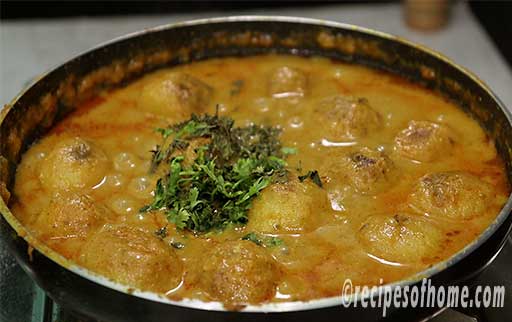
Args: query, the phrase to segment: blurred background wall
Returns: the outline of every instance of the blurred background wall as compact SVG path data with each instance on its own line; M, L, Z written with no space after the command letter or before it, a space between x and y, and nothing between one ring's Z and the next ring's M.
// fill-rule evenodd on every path
M267 0L263 1L200 1L194 0L182 1L174 1L0 1L0 19L5 20L73 17L84 16L99 16L154 15L216 11L223 11L226 15L244 9L265 9L293 7L316 7L337 4L344 4L348 5L359 4L371 5L377 3L400 2L398 1L323 1L271 1ZM469 1L469 6L510 65L512 65L512 0L500 0L498 1ZM419 2L435 2L439 0L416 0ZM456 2L453 0L440 0L442 2Z

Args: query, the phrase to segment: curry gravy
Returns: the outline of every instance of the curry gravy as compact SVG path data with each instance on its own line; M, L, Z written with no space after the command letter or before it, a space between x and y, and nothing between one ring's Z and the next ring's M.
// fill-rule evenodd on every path
M351 278L354 284L371 285L403 279L449 257L474 239L495 219L509 193L504 166L492 142L478 124L452 103L404 79L364 67L318 58L268 55L255 57L213 59L151 73L121 89L106 92L80 107L26 152L16 174L13 213L43 241L69 259L118 281L140 288L167 294L171 298L189 297L235 304L303 300L340 295L344 279ZM220 114L232 117L238 126L254 123L280 127L283 146L296 148L297 152L286 159L293 178L310 170L317 170L323 184L321 188L309 181L291 180L288 184L268 186L254 201L247 225L197 236L174 228L162 212L139 213L139 209L152 201L159 173L149 173L153 149L162 140L155 129L187 119L191 112L215 114L216 105ZM273 247L262 247L239 239L250 231L279 238L283 243ZM168 234L163 240L154 234L166 226ZM186 80L172 75L187 75Z

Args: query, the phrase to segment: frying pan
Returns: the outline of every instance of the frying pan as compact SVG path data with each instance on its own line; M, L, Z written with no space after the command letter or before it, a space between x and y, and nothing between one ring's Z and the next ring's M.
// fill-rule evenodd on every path
M488 87L474 75L441 55L423 47L384 33L346 24L301 18L250 16L242 16L192 21L149 29L119 38L88 51L57 67L38 79L2 110L0 122L0 236L22 267L53 300L85 317L106 321L264 321L286 321L379 320L383 314L380 308L361 308L360 297L351 297L352 305L347 307L341 305L341 297L324 298L303 302L273 303L248 306L239 311L227 311L221 303L187 299L174 301L154 293L140 291L107 279L70 262L38 241L9 211L14 174L21 155L30 145L78 105L94 97L99 91L122 86L158 68L173 66L216 57L243 56L273 53L306 56L321 56L340 61L361 64L402 76L453 101L470 116L479 122L489 136L496 141L496 149L506 163L508 179L512 183L512 118L510 113ZM511 228L512 197L507 202L492 224L474 241L448 259L413 276L391 284L395 286L416 285L425 277L429 277L434 285L469 284L499 253ZM428 309L390 309L387 314L387 320L419 320L443 308L433 307Z

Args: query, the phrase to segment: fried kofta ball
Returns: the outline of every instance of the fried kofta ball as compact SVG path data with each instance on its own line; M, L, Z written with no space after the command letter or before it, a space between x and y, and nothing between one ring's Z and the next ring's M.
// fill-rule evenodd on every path
M358 237L359 241L368 253L381 259L393 262L406 263L419 261L423 258L427 258L433 256L441 245L443 236L440 230L427 220L418 216L407 214L397 214L393 215L381 214L371 216L363 223L358 232Z
M106 224L88 240L82 249L82 253L79 259L79 263L95 272L102 274L116 281L145 290L164 293L176 288L182 282L183 264L172 248L153 234L127 225L114 225Z
M428 174L422 177L416 185L409 197L409 202L413 208L421 212L436 216L457 219L470 219L477 216L487 209L493 198L493 191L490 185L476 176L466 172L460 171L453 171L449 172L441 172Z
M339 172L358 193L371 195L381 191L392 184L392 174L394 167L392 160L388 157L386 153L364 147L358 151L349 154L341 158L341 160L336 160L338 163L332 167L332 171Z
M111 217L111 215L106 208L95 203L93 199L88 196L75 193L61 193L54 196L50 201L48 205L38 216L34 222L32 227L38 234L41 239L47 242L50 247L59 250L68 255L79 249L84 241L89 236L96 230L100 228L103 223Z
M187 118L193 113L202 113L206 111L210 104L210 100L214 90L208 85L202 81L194 77L184 73L169 73L146 84L142 90L138 103L141 108L154 114L172 117L177 120L182 120Z
M371 107L367 99L363 98L356 98L337 95L338 96L329 97L320 101L315 110L315 114L320 122L326 125L328 130L329 139L338 140L351 139L365 137L378 131L382 126L382 117L376 110Z
M319 222L319 218L322 212L328 208L328 198L326 192L315 184L309 181L300 182L297 178L284 183L278 183L271 185L262 191L260 195L254 200L248 215L249 221L247 228L250 231L256 231L264 233L293 233L304 232L314 230Z
M210 296L214 299L229 304L256 304L270 300L275 295L276 287L280 278L280 271L276 263L263 247L257 245L252 242L243 240L221 242L211 249L204 257L201 267L201 275L200 284L202 289Z
M109 160L101 149L89 141L79 137L72 137L63 139L57 143L50 153L42 160L39 177L41 183L43 187L50 191L76 190L91 188L102 181L110 164Z
M282 66L272 71L269 79L268 88L270 96L277 98L302 97L306 95L308 84L308 79L305 72L297 68L285 66Z
M413 121L415 120L409 122L408 127L403 130L396 136L394 141L395 145L395 151L401 156L412 160L424 162L430 162L440 158L444 155L449 153L455 142L453 138L453 134L449 128L444 125L427 121Z

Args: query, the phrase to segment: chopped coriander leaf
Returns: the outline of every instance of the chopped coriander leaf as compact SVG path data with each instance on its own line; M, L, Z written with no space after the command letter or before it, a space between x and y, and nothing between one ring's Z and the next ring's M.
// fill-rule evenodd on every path
M177 249L183 249L185 246L186 245L180 242L177 242L173 241L169 244L171 244L171 246Z
M244 84L244 80L240 79L234 81L231 83L232 89L231 87L230 94L231 96L235 96L239 94L240 94L242 88Z
M295 168L297 172L300 172L298 173L302 172L302 161L300 160L299 159L297 167Z
M269 236L265 236L259 235L254 232L252 232L240 238L243 240L247 240L252 242L260 246L267 247L272 247L279 246L283 244L283 240L277 237Z
M252 232L246 235L241 238L243 240L247 240L252 242L260 246L263 244L262 240L260 239L256 233Z
M160 238L163 239L167 237L168 235L167 226L165 226L155 231L155 235Z
M287 147L283 147L281 150L283 154L288 155L296 154L298 150L296 149L298 148Z
M302 182L306 180L307 179L311 179L315 184L321 188L323 187L323 185L320 177L317 170L312 170L314 171L309 170L305 175L302 175L298 176L298 179Z
M162 135L164 141L153 153L153 169L164 166L165 174L157 181L153 203L142 208L141 212L160 210L165 212L169 221L175 224L177 228L189 230L198 233L205 233L212 230L220 230L232 224L239 225L247 224L248 218L247 214L253 199L266 187L274 182L285 182L288 177L287 165L285 159L287 150L282 148L279 138L280 130L272 127L253 125L242 127L234 127L234 121L227 117L221 117L216 114L199 116L194 115L187 121L158 130ZM191 164L183 162L184 158L178 151L189 147L190 141L197 138L205 138L205 144L195 149L195 159Z
M270 237L267 243L268 247L273 247L280 246L284 244L284 241L281 239L277 237Z

